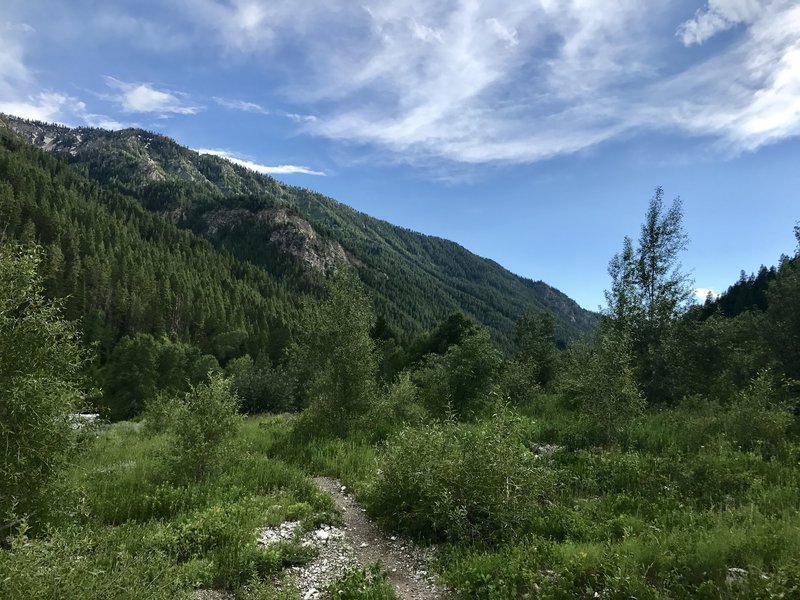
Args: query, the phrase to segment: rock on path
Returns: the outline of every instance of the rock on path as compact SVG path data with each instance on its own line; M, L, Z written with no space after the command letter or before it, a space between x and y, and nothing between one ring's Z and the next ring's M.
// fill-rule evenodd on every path
M431 558L430 553L394 536L388 538L367 516L364 510L340 482L334 479L319 476L313 480L322 490L332 495L343 518L344 541L354 550L355 557L359 565L364 568L379 560L383 569L388 572L388 578L400 598L406 600L433 600L447 597L446 592L434 583L427 570L427 562Z

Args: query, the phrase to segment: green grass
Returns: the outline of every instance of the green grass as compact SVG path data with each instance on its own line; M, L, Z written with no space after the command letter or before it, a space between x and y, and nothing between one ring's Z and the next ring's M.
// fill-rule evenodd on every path
M309 559L308 552L294 543L263 550L254 543L257 528L300 519L309 528L334 518L332 498L318 491L308 476L323 475L341 478L381 521L424 539L434 533L441 548L435 571L462 598L625 598L800 598L800 446L796 424L777 414L749 414L748 419L759 419L751 430L742 427L742 417L727 408L696 401L672 410L649 413L629 425L614 445L596 446L557 397L544 397L524 415L509 414L494 421L416 428L376 446L366 436L347 439L303 439L292 432L292 416L247 418L239 428L231 460L220 473L189 485L171 482L162 459L171 439L165 434L151 435L122 423L98 434L60 484L62 502L38 535L18 535L10 551L0 551L0 579L11 598L187 598L196 587L228 589L241 598L291 597L291 590L277 592L271 582L289 565ZM384 598L389 592L378 574L354 571L330 589L341 597ZM552 455L535 457L531 449L547 442L564 446ZM522 479L527 464L535 463L541 478ZM494 489L507 480L532 490ZM432 434L441 450L418 448ZM543 495L532 505L524 500L531 491ZM438 530L424 525L428 517L436 519ZM392 484L394 473L403 478L404 485ZM490 533L504 526L503 536Z
M597 446L575 415L561 406L557 397L545 397L501 435L482 423L413 430L388 442L385 450L354 441L329 443L297 453L299 465L335 474L348 464L359 486L355 491L378 519L424 541L433 533L441 544L438 576L463 598L593 598L595 593L604 598L745 598L800 597L800 444L796 425L777 410L745 413L752 427L744 427L744 417L733 409L696 401L675 409L648 413L628 426L614 445ZM517 461L533 460L556 478L555 487L547 487L547 502L524 515L506 514L507 535L487 534L498 528L497 515L527 505L511 496L491 498L492 489L484 487L502 468L514 475ZM552 442L564 447L550 456L534 458L516 443L521 431L529 447ZM497 447L484 457L485 450L457 441L483 438ZM418 446L430 437L442 448L438 453ZM466 519L472 532L486 531L487 535L461 535ZM536 493L539 482L534 480L528 493ZM511 480L519 486L519 474Z
M102 432L79 458L61 486L65 491L58 519L45 524L45 534L29 537L23 529L17 536L10 551L0 553L0 581L11 598L187 598L198 587L230 590L244 597L272 597L270 581L286 567L313 558L307 549L290 542L264 549L256 546L257 529L291 520L302 520L308 528L333 518L333 499L319 491L300 469L278 459L268 458L259 449L258 421L247 422L237 436L234 458L214 476L189 484L173 483L164 467L165 451L172 441L165 435L150 436L124 423Z

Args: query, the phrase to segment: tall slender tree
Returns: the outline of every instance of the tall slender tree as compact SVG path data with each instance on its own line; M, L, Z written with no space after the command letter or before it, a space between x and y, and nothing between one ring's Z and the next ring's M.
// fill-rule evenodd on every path
M614 256L609 264L609 273L612 279L611 289L606 292L607 307L605 313L607 329L630 338L638 383L651 401L670 400L667 367L668 339L671 323L690 306L693 290L693 283L689 275L683 271L679 258L688 245L688 237L684 230L681 198L675 198L669 208L665 208L663 187L658 186L650 201L635 249L631 238L625 237L622 251Z

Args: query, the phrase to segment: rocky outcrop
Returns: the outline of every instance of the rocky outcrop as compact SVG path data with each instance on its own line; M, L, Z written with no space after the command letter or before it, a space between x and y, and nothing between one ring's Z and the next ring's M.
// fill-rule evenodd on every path
M310 269L325 273L335 269L337 265L343 262L349 262L348 255L340 244L319 234L307 220L282 208L269 208L253 211L242 208L218 209L207 212L203 217L208 235L215 236L224 231L230 231L249 224L262 225L266 239L265 252L270 248L294 257Z

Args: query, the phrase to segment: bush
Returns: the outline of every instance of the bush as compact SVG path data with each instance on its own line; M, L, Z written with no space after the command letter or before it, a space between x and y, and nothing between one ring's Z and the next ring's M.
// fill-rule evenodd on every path
M601 337L593 344L583 343L570 348L565 359L565 367L560 384L560 391L570 409L579 411L586 431L590 433L589 440L601 444L618 439L632 419L641 414L646 403L636 385L631 365L629 345L623 337L617 334L609 333Z
M368 434L372 441L383 441L393 432L405 426L421 424L425 419L426 413L418 399L419 391L412 381L409 372L403 372L395 382L388 386L378 401L371 406L364 416L360 429Z
M175 414L175 421L171 429L174 439L169 460L172 473L178 479L200 480L206 477L222 463L228 454L241 419L238 413L238 400L231 388L231 382L221 376L211 374L208 382L192 388L185 396Z
M324 436L345 437L359 416L367 409L377 392L376 382L378 367L374 341L370 335L375 320L370 300L355 274L343 268L328 283L328 296L320 305L308 307L300 342L292 348L289 362L310 405L294 430L303 437Z
M39 250L0 245L0 526L41 508L40 496L49 480L62 466L75 438L67 416L77 410L84 398L79 385L79 374L85 358L75 328L61 317L60 306L44 298L37 270L40 259Z
M293 408L294 390L290 378L282 367L273 367L270 363L269 359L265 357L256 362L248 355L230 361L226 368L226 373L233 379L233 389L241 401L241 408L243 412L250 414L283 412Z
M181 413L183 406L181 400L172 395L160 393L146 402L142 415L143 421L143 431L149 435L156 435L165 433L171 430L175 425L176 421Z
M746 389L738 392L723 416L723 427L730 441L743 449L760 451L766 459L783 446L794 417L790 414L786 405L780 401L781 392L773 374L764 369L754 378Z
M460 343L452 345L443 356L433 354L429 355L420 368L414 375L414 381L421 390L420 395L424 406L436 417L453 416L460 420L474 419L485 409L494 381L502 362L501 356L491 342L488 331L484 329L477 329L465 336Z
M555 493L555 474L523 444L527 436L518 418L504 411L490 419L470 425L452 423L436 424L417 429L406 429L389 440L386 451L380 462L381 468L367 496L368 507L385 524L413 537L429 540L463 541L490 544L528 532L541 517L547 500Z

